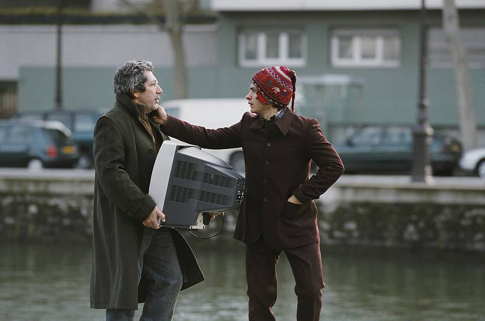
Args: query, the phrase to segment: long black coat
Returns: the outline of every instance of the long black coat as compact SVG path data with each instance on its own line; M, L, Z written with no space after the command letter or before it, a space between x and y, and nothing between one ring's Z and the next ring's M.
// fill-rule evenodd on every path
M139 285L139 276L138 263L144 227L142 223L149 215L156 205L148 193L152 169L160 146L155 146L152 138L138 118L138 108L126 95L117 95L115 106L98 120L94 135L94 153L96 174L95 183L93 223L93 242L91 284L91 308L137 309L137 302L143 302L146 294L146 285L143 278ZM203 277L192 251L186 241L176 230L172 232L184 278L183 289L202 281ZM160 143L163 139L159 126L151 123L154 134L158 136Z
M316 119L299 116L288 110L276 123L265 126L259 116L248 113L244 114L241 121L229 127L216 129L207 129L189 124L169 115L168 121L163 127L164 133L180 140L206 148L218 149L242 147L246 166L246 181L247 193L240 209L235 232L235 238L247 244L254 243L262 234L268 246L274 249L287 249L319 242L319 231L317 221L317 210L314 200L319 198L343 173L344 167L337 152L324 136ZM310 159L319 166L318 172L310 178ZM287 200L293 194L303 205L291 204Z

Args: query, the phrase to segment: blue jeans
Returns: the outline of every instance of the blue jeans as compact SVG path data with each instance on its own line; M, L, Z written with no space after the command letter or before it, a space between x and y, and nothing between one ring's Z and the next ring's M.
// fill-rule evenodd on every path
M145 228L141 248L141 252L139 264L139 269L149 281L149 286L147 295L140 321L168 321L172 320L175 306L177 298L183 283L183 279L175 247L170 230L165 228L161 228L157 230ZM106 321L134 321L135 310L106 309Z

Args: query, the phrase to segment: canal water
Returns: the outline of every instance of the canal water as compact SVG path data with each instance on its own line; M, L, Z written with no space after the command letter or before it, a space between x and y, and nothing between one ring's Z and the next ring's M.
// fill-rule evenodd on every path
M483 254L468 255L452 253L383 252L378 250L367 251L335 250L330 251L323 248L325 279L327 286L324 290L324 301L321 320L338 321L434 321L476 321L485 320L485 268ZM105 311L89 309L90 244L65 244L53 243L21 244L1 243L0 248L0 321L79 321L104 320ZM194 248L207 281L181 292L174 317L174 321L247 321L247 304L244 268L244 245L239 245L228 248L211 241L206 241L208 246ZM278 321L295 321L296 299L293 290L293 279L287 259L282 254L278 275L279 281L278 300L274 310Z

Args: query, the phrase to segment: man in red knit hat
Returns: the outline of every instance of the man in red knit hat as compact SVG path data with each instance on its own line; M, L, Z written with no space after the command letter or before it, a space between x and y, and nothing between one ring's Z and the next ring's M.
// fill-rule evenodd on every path
M276 269L281 252L285 252L296 281L295 292L298 298L297 321L319 321L322 302L323 276L317 213L315 202L343 173L344 168L339 155L323 134L317 120L296 115L294 109L296 73L283 65L261 69L254 75L246 98L252 113L245 113L239 122L229 127L210 129L190 124L165 113L164 109L160 106L154 120L161 125L165 134L203 148L220 149L242 147L246 166L246 196L240 208L234 237L246 244L246 269L249 303L249 321L270 321L275 319L272 309L277 297L277 284ZM310 160L315 162L319 168L316 174L310 177Z

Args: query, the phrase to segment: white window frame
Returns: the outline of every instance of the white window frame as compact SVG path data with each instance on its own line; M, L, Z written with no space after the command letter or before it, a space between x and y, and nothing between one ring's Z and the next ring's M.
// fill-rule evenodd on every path
M301 34L301 50L302 56L299 58L292 58L288 57L289 47L289 35L294 31L273 30L261 31L249 29L243 29L239 34L239 66L248 67L276 65L283 65L295 67L302 67L306 65L307 40L303 31L298 30ZM279 35L279 41L278 58L270 58L266 57L267 34L277 32ZM245 58L246 33L257 33L257 48L256 59L249 60Z
M399 30L395 29L386 29L382 30L374 29L336 29L332 32L331 41L331 64L335 67L373 67L394 68L399 67L401 63L402 43ZM400 41L399 58L395 60L384 60L384 38L389 36L397 36ZM371 59L362 57L362 38L367 37L367 36L374 37L376 41L376 57ZM352 39L352 58L341 58L339 54L340 36L351 37Z

